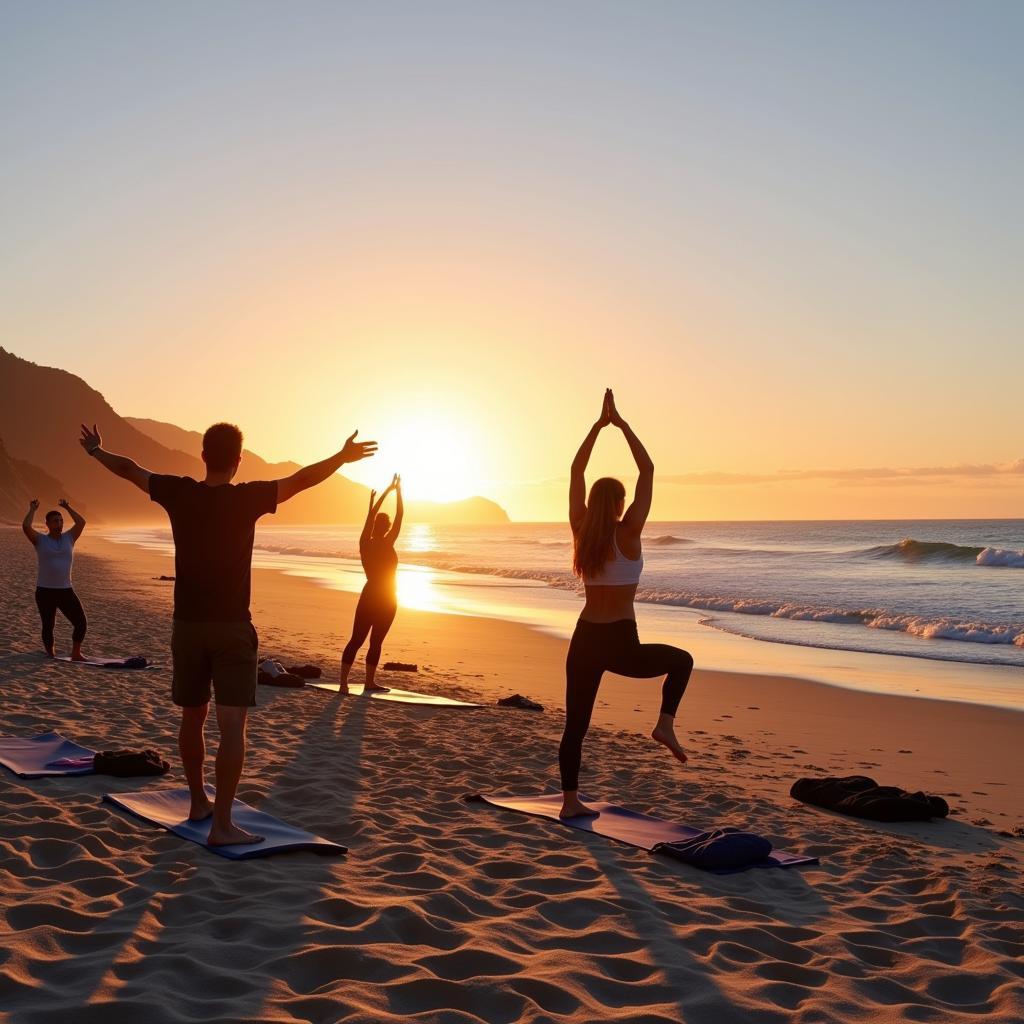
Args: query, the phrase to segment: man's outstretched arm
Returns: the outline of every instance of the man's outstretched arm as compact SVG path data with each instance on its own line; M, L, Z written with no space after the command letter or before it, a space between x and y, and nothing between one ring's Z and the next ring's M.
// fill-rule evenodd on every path
M357 430L347 440L342 450L330 457L317 463L304 467L288 477L277 481L277 503L284 502L300 492L323 482L338 470L343 464L357 462L374 455L377 448L377 442L356 442Z
M114 474L134 484L145 493L149 494L149 481L152 474L129 458L105 451L102 447L102 440L95 423L91 429L82 424L80 442L85 451Z

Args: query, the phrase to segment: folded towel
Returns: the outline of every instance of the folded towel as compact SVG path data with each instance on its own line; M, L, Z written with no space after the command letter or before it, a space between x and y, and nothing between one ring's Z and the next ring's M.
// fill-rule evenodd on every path
M693 866L706 870L735 870L763 862L772 851L772 844L762 836L726 827L705 832L686 840L656 844L653 848L654 852L665 854Z

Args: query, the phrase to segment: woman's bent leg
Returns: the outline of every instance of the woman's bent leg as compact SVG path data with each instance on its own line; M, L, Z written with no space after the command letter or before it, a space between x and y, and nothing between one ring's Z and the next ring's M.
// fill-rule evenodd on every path
M693 669L693 657L684 650L663 644L641 644L634 631L627 642L610 658L609 671L632 678L650 678L664 675L661 706L658 721L652 733L652 738L666 746L680 762L686 762L687 757L674 732L674 718Z

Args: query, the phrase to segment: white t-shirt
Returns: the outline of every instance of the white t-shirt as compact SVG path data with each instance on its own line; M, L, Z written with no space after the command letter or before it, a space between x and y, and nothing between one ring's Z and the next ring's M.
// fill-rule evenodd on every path
M65 532L55 540L48 533L39 535L35 546L38 560L37 586L42 588L67 589L72 587L72 568L74 539L70 532Z

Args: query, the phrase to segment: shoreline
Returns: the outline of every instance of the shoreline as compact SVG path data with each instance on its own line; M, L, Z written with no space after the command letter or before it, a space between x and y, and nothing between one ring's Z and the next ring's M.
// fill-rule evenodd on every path
M636 613L641 634L648 642L662 642L701 652L696 662L705 668L763 676L786 676L857 691L952 701L1024 712L1024 674L1018 666L930 657L923 653L895 651L884 653L859 650L810 639L806 643L747 635L735 624L724 624L721 612L637 600ZM425 563L402 562L398 576L402 610L414 609L516 622L567 642L579 611L579 595L533 577L503 576L436 568ZM344 557L304 553L299 556L258 546L254 553L254 570L270 568L289 576L310 579L323 588L358 594L364 581L359 561ZM104 532L103 539L171 557L169 544ZM813 631L814 623L789 623Z

